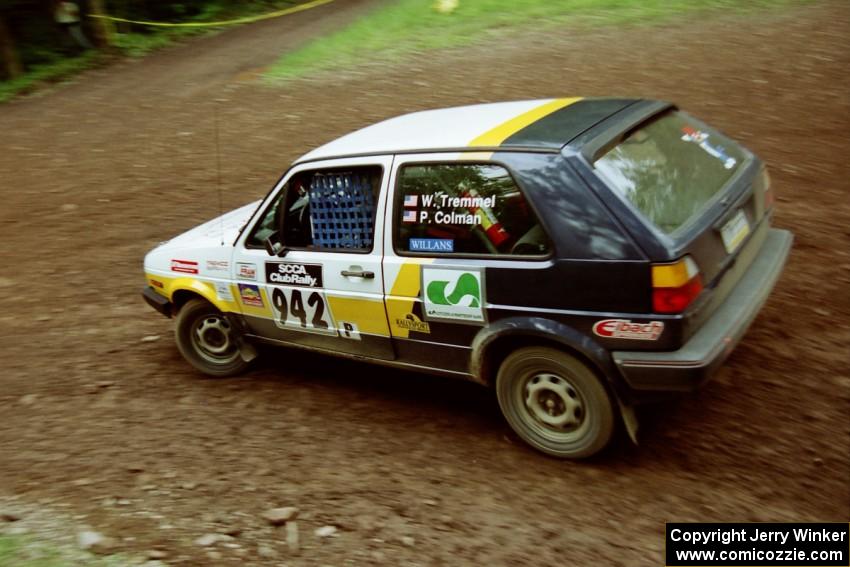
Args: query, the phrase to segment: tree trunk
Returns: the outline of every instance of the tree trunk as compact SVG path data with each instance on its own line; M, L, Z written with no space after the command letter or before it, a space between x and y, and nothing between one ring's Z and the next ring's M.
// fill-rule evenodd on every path
M112 21L99 18L89 18L91 27L94 32L95 40L96 45L101 48L107 48L113 45L114 29L114 25ZM107 15L103 5L103 0L89 0L88 4L91 15Z
M2 14L0 14L0 70L7 79L11 80L21 75L23 71L13 38L3 18Z

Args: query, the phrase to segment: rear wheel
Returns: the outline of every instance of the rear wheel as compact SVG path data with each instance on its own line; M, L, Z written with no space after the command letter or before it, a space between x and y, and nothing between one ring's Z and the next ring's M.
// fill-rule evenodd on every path
M188 301L180 310L176 319L176 341L178 348L185 359L197 369L206 374L217 377L233 376L245 370L249 364L242 359L236 339L236 333L225 316L214 306L205 300L199 298Z
M582 458L595 454L606 446L613 435L615 418L612 400L594 372L580 360L556 349L541 347L530 347L517 350L506 358L499 369L496 386L499 403L505 417L515 432L530 445L550 455L563 458Z

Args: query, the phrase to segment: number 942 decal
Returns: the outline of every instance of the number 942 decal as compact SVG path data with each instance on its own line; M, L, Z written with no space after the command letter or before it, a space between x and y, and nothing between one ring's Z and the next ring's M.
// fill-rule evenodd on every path
M328 335L337 335L337 330L327 306L325 295L320 291L303 290L270 286L273 312L275 325L280 329L296 330Z

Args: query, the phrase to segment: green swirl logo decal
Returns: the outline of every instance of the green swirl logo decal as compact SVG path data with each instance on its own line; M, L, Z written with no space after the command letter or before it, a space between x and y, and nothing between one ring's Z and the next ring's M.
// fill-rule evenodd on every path
M475 324L481 324L486 322L484 306L486 306L485 289L482 271L474 270L464 271L455 269L428 266L423 268L422 275L422 295L424 315L428 320L442 320Z
M447 291L450 281L432 281L427 288L427 297L433 304L454 306L461 305L464 299L468 297L470 298L468 302L465 306L476 308L480 307L481 297L479 283L477 279L473 274L467 273L463 273L457 280L453 290Z

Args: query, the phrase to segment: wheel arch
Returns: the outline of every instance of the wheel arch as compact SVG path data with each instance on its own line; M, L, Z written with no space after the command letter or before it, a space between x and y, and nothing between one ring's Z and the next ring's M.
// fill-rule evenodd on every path
M208 299L196 291L188 289L177 289L172 295L172 304L174 313L177 313L186 303L192 299L202 299L206 301L210 301Z
M470 372L476 380L486 385L493 385L500 365L511 352L526 346L549 346L569 353L588 365L619 400L628 401L629 397L626 387L607 351L584 334L569 326L559 322L539 317L518 317L500 320L482 329L473 341L470 365Z
M224 301L219 298L214 284L208 282L185 278L179 278L171 281L168 290L174 312L177 313L189 300L197 297L205 300L214 306L222 312L232 312L237 310L232 302Z

